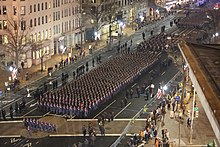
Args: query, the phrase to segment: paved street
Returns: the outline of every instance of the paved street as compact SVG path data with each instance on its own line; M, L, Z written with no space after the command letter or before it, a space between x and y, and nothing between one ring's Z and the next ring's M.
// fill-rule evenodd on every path
M116 55L117 55L117 53L116 48L113 48L113 50L109 50L104 48L105 49L96 50L98 51L93 54L88 56L74 64L72 64L63 69L53 73L52 76L53 80L55 78L59 79L58 80L59 85L61 85L61 73L68 73L70 76L69 80L73 79L72 78L72 71L76 69L78 67L84 64L88 61L90 63L89 65L91 70L91 64L92 58L96 58L97 55L102 54L102 60L103 62ZM26 97L27 95L26 87L25 87L15 94L7 98L6 103L2 104L4 110L5 109L7 111L9 110L10 104L14 104L17 100L18 104L24 95ZM155 29L154 30L154 32L160 33L161 26L166 25L168 29L169 28L170 28L169 24L170 20L174 17L171 16L170 17L164 20L161 20L161 21L166 23L162 24L158 22L155 23L157 24L152 24L148 27L152 28L147 30ZM44 82L48 83L48 78L50 77L46 76L48 77L37 79L39 80L35 81L29 85L28 84L28 88L32 90L32 92L39 87L42 87ZM133 42L132 50L136 48L136 44L142 41L142 37L141 34L143 30L138 30L134 35L122 41L123 42L132 38ZM31 98L25 98L28 107L31 105L35 104L36 102L35 100ZM30 107L33 109L24 112L23 114L27 114L28 115L30 111L32 112L35 108L36 110L36 106L34 107ZM146 38L149 38L150 36L150 32L147 32L147 34Z
M97 147L110 146L121 134L131 119L146 105L147 107L147 113L141 114L139 118L135 120L133 125L129 129L127 133L127 137L124 138L119 146L124 146L129 137L139 133L145 126L145 120L149 113L157 107L161 100L154 98L149 98L149 101L142 95L138 99L134 89L138 86L142 86L146 81L149 82L151 78L153 78L152 82L156 85L154 90L155 94L160 83L167 84L171 88L175 87L183 79L176 64L172 64L165 68L160 65L168 58L168 54L163 54L160 60L151 67L149 67L146 73L141 75L139 78L117 94L109 101L104 104L87 118L89 120L81 119L83 120L73 119L67 119L54 115L49 112L47 113L39 111L36 104L36 100L32 98L26 98L26 87L6 100L6 101L2 106L7 112L8 122L0 122L1 127L0 128L1 135L0 140L0 145L11 147L9 146L47 146L51 145L59 147L60 146L71 146L75 143L84 142L85 138L89 139L89 137L82 137L82 127L83 125L87 126L90 121L97 134L95 145ZM91 70L97 67L92 67L91 62L92 58L96 58L100 53L102 56L102 63L117 55L115 46L112 50L104 49L97 50L94 54L90 55L67 67L52 74L52 79L58 79L59 85L61 87L61 81L60 76L62 72L70 74L69 83L72 79L72 71L86 62L89 62L90 71ZM29 136L27 131L24 127L22 120L25 117L35 117L43 121L54 123L58 128L56 133L32 132L32 136ZM14 104L17 100L19 103L23 96L25 96L26 104L26 109L15 117L16 122L10 122L8 110L11 104ZM105 123L106 136L104 137L100 136L100 134L96 119L104 113L109 113L114 111L114 121ZM150 34L149 29L159 34L161 30L161 26L166 25L166 28L170 28L169 23L173 16L170 18L150 25L146 31L146 37L149 38ZM136 45L142 41L142 30L138 30L134 35L123 40L123 42L132 38L133 42L132 50L136 49ZM172 124L177 125L175 120L170 120L167 112L165 119L165 128L167 128L174 133L171 139L176 139L177 131L174 130L178 128L172 128ZM48 76L46 77L37 79L27 87L34 91L37 87L41 87L44 82L49 82ZM132 88L134 91L134 98L128 100L125 106L121 107L121 101L124 99L126 90L130 90ZM186 35L191 33L192 29L177 29L175 26L168 31L173 34ZM200 136L197 138L196 143L200 142L199 138L204 140L214 137L211 132L205 139ZM204 127L208 123L204 122L196 128L198 132L200 127L204 129ZM187 142L187 136L188 132L186 131L183 137L183 142ZM146 146L153 146L153 141L152 141ZM183 130L187 129L183 125L181 126ZM212 130L208 128L210 132ZM201 142L205 144L205 141ZM20 137L22 136L27 138Z

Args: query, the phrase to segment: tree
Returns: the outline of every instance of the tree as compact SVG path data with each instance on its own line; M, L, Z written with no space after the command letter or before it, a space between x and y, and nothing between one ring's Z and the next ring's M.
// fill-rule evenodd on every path
M31 45L32 52L33 51L38 51L39 50L40 52L40 58L41 72L45 69L43 69L44 58L47 54L47 52L43 50L40 50L38 49L42 49L43 45L43 42L41 41L37 41L39 42L33 42Z
M106 23L102 21L103 19L104 14L103 11L103 6L104 2L96 3L91 3L88 1L86 2L82 5L83 9L89 18L88 18L94 26L94 35L96 31L98 33L104 25ZM97 45L97 42L98 38L95 38L96 42ZM97 37L96 35L95 37Z
M107 21L109 25L109 34L110 44L111 46L112 40L112 24L116 19L116 15L115 15L118 9L118 6L116 0L110 0L110 1L107 5L106 13L107 11L106 16L108 17L108 21Z
M19 20L14 21L14 20L7 17L7 21L5 25L4 23L4 30L5 34L3 38L3 44L0 45L1 49L5 54L9 61L10 60L15 62L16 69L17 68L19 67L19 61L23 60L22 59L22 55L24 55L28 52L30 48L29 48L32 43L29 39L27 39L30 29L26 27L26 21L22 20L23 19Z
M110 0L108 1L102 2L102 1L99 3L90 3L88 0L87 2L83 4L83 8L84 12L88 15L85 15L89 18L86 20L91 20L90 23L94 25L94 35L96 31L97 34L101 34L99 33L104 25L109 24L109 36L111 39L111 31L110 31L113 18L116 18L115 15L118 7L117 2L116 0ZM95 38L96 42L97 45L97 41L99 38L98 39L96 34Z

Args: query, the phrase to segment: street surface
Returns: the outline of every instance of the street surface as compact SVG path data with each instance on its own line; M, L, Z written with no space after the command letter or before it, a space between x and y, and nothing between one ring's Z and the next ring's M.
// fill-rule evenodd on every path
M49 117L57 117L52 114L48 113L43 113L39 111L36 104L36 100L32 98L25 98L26 102L26 109L22 113L14 118L19 121L17 122L2 122L0 130L2 137L8 136L8 138L0 138L0 145L9 146L47 146L51 145L56 146L72 146L73 143L83 142L84 138L83 139L81 129L83 124L87 125L89 121L94 121L94 125L98 134L95 144L96 147L103 146L103 141L106 147L110 145L120 136L124 128L133 117L142 109L144 105L147 105L147 112L149 112L156 108L160 100L154 98L150 98L146 101L146 97L142 96L139 98L135 98L129 99L126 106L122 107L120 102L124 99L126 90L134 89L134 95L136 95L135 90L137 86L142 86L145 81L149 82L151 77L155 86L155 91L156 93L159 83L167 84L172 88L176 86L181 80L181 74L179 77L179 69L174 63L167 67L162 67L161 65L168 57L165 53L159 62L155 63L153 66L148 69L148 71L115 96L92 114L92 115L88 117L88 121L82 120L78 122L70 119L62 125L60 127L57 132L49 137L38 139L20 138L21 133L24 129L23 124L21 120L25 117L32 117L41 118L42 116ZM92 58L96 58L98 54L102 54L102 62L104 62L110 58L117 55L116 47L111 50L101 50L90 56L82 60L77 63L52 74L52 78L57 78L60 86L60 76L63 71L70 74L69 82L72 80L72 71L86 62L90 62L90 70L92 70L91 63ZM108 113L110 112L114 112L114 117L115 121L106 124L106 137L99 137L99 132L95 119L102 115L104 113ZM166 25L166 28L170 28L169 24L172 17L166 20L162 20L164 23L151 24L147 30L146 34L146 38L150 38L150 31L148 31L153 29L156 34L160 33L161 26ZM10 121L9 116L8 110L10 105L15 103L16 101L20 102L22 96L26 96L26 90L25 88L9 100L13 102L4 103L3 108L7 110L7 117ZM133 43L132 49L136 49L136 45L142 41L142 30L138 30L135 35L126 39L129 41L132 37ZM145 121L143 121L146 117L149 114L147 113L140 116L143 120L137 120L136 125L138 127L133 127L129 132L130 134L139 132L140 126L144 127ZM174 27L169 30L170 33L182 35L183 34L187 35L187 34L191 33L192 29L178 29ZM48 82L48 76L28 86L31 89L35 89L44 82ZM62 137L61 138L62 134L70 137Z

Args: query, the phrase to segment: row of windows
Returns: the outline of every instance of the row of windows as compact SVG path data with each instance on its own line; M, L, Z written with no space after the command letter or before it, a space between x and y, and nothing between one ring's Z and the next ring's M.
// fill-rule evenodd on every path
M44 32L44 29L41 33L40 30L38 33L32 34L30 36L30 41L32 42L41 41L46 39L51 38L52 35L51 28L50 29L46 29Z
M8 44L8 37L9 39L8 35L4 34L6 35L0 35L0 44ZM25 45L26 41L26 37L24 35L23 38L21 40L22 45Z
M43 47L42 49L35 51L34 50L32 54L33 58L34 59L38 59L43 56L46 55L48 55L50 53L49 48L49 46L45 46L47 47Z
M7 29L7 20L0 20L0 30L5 29Z
M53 31L54 35L61 33L67 32L75 29L76 28L80 27L81 21L80 23L80 19L76 18L75 20L73 19L71 23L71 21L67 21L63 23L63 21L61 26L60 28L60 24L58 25L53 26Z
M51 17L50 19L51 16L48 17L50 18L48 18L47 14L46 16L38 17L39 18L30 19L30 27L36 26L39 25L46 23L51 22Z
M38 3L36 6L36 4L32 5L30 5L30 13L42 10L46 9L44 10L46 10L51 8L51 4L49 1L48 3L46 2L44 3L40 3L42 4Z
M2 7L0 4L0 15L7 15L7 7L3 5Z
M72 14L71 12L71 8L67 9L65 9L64 11L62 10L60 15L60 11L54 12L53 13L53 21L56 21L61 19L62 18L67 17L72 15L70 14L74 15L79 13L79 7L72 7Z
M71 3L72 2L73 4L75 0L53 0L53 8L54 8L60 7L60 5ZM76 0L78 1L80 0Z
M4 29L4 30L8 28L8 24L7 20L0 20L0 30ZM20 24L21 30L26 30L26 21L23 20L19 23L22 23ZM18 26L16 21L14 21L14 24L12 24L14 28L14 30L18 30L17 29Z

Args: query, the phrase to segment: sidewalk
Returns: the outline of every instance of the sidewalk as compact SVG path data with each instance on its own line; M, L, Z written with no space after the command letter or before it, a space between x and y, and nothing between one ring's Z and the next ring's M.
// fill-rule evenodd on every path
M158 130L158 137L162 139L162 131L163 129L167 129L169 133L170 139L170 143L177 146L179 145L179 136L180 138L180 144L181 146L185 146L190 145L189 141L190 133L190 128L187 127L187 120L188 116L187 112L188 110L192 111L193 101L193 92L190 99L190 97L188 94L188 103L186 104L186 108L185 115L183 115L183 120L179 122L178 118L170 118L170 110L173 110L171 109L166 111L165 117L164 120L165 125L163 127L160 123L160 126ZM199 116L198 118L194 118L193 127L193 137L192 144L197 145L205 145L209 142L215 139L215 135L210 124L208 119L203 108L199 99L196 94L196 98L197 106L199 109ZM188 84L186 86L188 93L190 88ZM186 102L187 96L186 97L184 101L185 102ZM176 112L176 116L178 115ZM180 133L179 135L179 131L180 129ZM172 104L171 107L172 109Z

